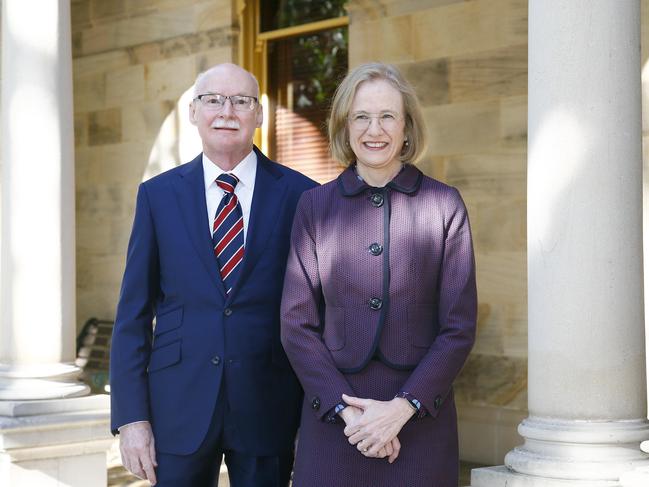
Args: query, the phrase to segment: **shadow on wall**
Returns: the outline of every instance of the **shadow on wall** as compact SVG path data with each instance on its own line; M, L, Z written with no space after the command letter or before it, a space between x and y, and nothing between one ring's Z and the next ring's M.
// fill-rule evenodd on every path
M201 141L196 128L189 120L189 105L193 97L194 87L190 86L181 96L173 109L167 116L161 126L149 155L148 162L143 174L142 182L160 173L194 159L202 150Z

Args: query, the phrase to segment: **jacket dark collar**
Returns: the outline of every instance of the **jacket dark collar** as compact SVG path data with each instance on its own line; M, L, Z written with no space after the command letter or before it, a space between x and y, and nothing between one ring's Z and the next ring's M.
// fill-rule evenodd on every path
M396 175L394 179L387 183L387 187L405 194L413 194L418 190L423 178L423 173L412 164L406 164L402 170ZM367 189L373 188L360 178L359 178L353 165L342 172L337 179L340 190L343 195L349 197L357 195Z

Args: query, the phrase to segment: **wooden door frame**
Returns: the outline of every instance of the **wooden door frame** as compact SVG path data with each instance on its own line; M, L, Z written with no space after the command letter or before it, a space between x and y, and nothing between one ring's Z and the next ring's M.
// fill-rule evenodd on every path
M236 0L236 9L239 27L238 46L238 57L239 65L253 74L259 82L260 94L260 101L265 108L270 108L270 101L268 95L268 42L340 27L347 27L349 23L349 17L345 16L313 22L297 26L283 28L265 32L260 32L260 0ZM269 140L269 114L265 115L261 129L255 132L254 142L264 153L268 153L270 147Z

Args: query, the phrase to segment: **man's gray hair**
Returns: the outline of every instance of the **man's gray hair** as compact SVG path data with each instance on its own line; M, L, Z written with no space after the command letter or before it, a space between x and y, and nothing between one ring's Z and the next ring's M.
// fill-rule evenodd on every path
M204 80L208 77L217 69L224 64L219 64L211 67L204 71L198 74L194 82L193 95L194 98L200 94L199 90ZM250 75L254 82L256 90L256 96L258 99L260 92L259 83L257 79L253 74L237 65L232 64L245 71ZM224 63L229 64L231 63Z

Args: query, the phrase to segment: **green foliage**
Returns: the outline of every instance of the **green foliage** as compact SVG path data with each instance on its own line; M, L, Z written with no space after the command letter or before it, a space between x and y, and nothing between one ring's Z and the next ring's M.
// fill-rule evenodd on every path
M277 3L277 28L289 27L319 20L338 17L346 15L344 8L346 0L279 0Z
M297 109L309 107L327 108L340 79L347 72L348 48L348 33L346 28L335 29L297 38L293 60L293 73L304 73L304 75L295 86L294 98Z

